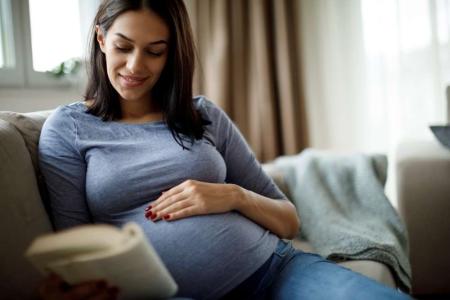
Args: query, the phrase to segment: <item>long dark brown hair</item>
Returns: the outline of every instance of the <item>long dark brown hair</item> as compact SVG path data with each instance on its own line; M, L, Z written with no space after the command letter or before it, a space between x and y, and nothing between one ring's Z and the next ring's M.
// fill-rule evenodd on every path
M105 121L119 120L122 116L118 92L113 87L107 75L106 59L98 44L95 29L97 24L105 35L117 17L127 11L134 11L148 8L161 17L169 28L170 36L168 58L160 77L152 89L152 100L161 108L164 119L174 138L184 149L188 149L183 142L187 140L193 143L195 139L201 139L204 132L203 125L208 125L209 121L203 119L193 105L192 96L192 86L195 63L195 49L191 27L187 11L182 0L106 0L100 5L91 30L89 59L88 66L88 83L85 93L84 100L94 100L87 112L100 117Z

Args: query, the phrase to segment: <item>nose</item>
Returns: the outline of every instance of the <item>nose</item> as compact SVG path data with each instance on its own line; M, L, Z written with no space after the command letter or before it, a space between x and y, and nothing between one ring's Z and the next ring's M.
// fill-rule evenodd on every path
M144 63L143 58L143 54L138 51L134 51L128 56L127 63L127 69L133 74L139 73L145 66Z

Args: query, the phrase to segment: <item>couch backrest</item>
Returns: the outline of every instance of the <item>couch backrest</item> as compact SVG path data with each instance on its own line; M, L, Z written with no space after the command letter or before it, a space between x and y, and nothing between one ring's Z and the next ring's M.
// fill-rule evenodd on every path
M12 124L21 135L30 154L34 168L38 173L38 158L37 147L41 130L44 123L47 117L51 114L52 110L47 111L43 111L28 113L20 113L5 111L0 112L0 119L1 119Z
M37 145L42 125L50 112L43 112L27 114L21 114L10 112L0 112L0 239L2 243L0 254L2 261L0 271L0 296L5 299L31 299L36 298L36 288L41 277L24 257L24 253L34 237L51 231L52 227L40 196L38 182Z

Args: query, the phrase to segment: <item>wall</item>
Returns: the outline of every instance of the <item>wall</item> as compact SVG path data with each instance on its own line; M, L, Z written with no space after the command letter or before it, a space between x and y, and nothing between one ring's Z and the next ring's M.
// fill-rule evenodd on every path
M32 111L53 109L62 104L65 104L77 101L83 99L81 98L82 92L76 88L61 88L43 89L12 89L0 88L0 111L30 112Z

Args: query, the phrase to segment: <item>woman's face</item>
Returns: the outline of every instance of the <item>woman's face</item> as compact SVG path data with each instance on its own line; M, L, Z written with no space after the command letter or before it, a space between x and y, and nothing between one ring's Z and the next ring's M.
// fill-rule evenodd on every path
M159 78L167 60L169 43L169 29L163 19L150 10L145 9L137 11L128 11L118 16L109 29L106 34L97 27L97 39L102 52L105 53L108 77L114 89L119 93L121 101L148 101L151 90Z

